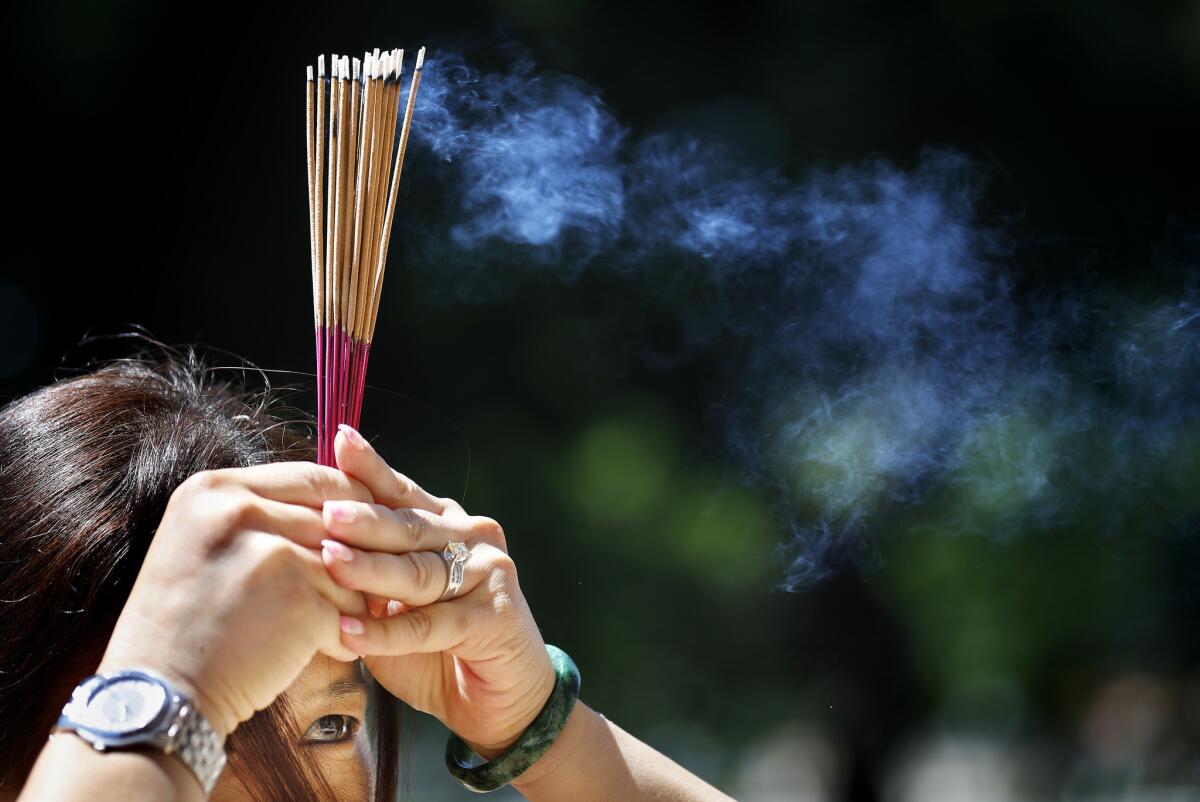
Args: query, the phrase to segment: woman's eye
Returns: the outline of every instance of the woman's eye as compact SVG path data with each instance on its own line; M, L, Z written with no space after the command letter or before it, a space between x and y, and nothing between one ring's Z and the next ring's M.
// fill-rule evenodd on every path
M332 743L347 740L355 735L358 729L359 723L358 719L348 715L327 715L316 720L309 728L302 738L303 742L319 744Z

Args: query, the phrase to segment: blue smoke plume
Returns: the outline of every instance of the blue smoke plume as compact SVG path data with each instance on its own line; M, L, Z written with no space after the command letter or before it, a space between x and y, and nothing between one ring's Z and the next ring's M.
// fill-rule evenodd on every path
M782 550L789 589L811 581L862 549L873 531L924 506L923 525L996 537L1067 521L1109 530L1130 525L1134 502L1151 498L1156 514L1139 526L1164 526L1200 511L1200 309L1195 285L1179 287L1175 297L1133 301L1099 287L1037 300L1014 298L1011 243L1003 231L982 223L978 211L986 175L962 154L931 150L909 171L881 161L812 172L801 181L742 164L721 146L678 134L658 134L635 141L589 85L522 60L504 74L479 72L454 55L428 61L414 121L414 143L431 151L445 195L437 222L405 235L409 263L456 300L495 299L522 277L572 282L589 269L648 276L665 263L687 273L683 281L705 289L706 305L681 304L684 328L700 340L730 333L746 345L739 400L726 420L732 449L754 477L772 484L794 528ZM454 280L438 282L445 265Z

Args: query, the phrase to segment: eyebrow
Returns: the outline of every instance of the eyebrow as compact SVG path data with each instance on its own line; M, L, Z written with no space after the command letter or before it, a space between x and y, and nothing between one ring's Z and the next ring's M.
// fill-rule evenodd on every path
M367 693L368 688L366 680L356 671L354 674L346 677L330 680L326 685L315 688L305 697L305 701L309 703L324 699L328 699L336 701L351 696Z

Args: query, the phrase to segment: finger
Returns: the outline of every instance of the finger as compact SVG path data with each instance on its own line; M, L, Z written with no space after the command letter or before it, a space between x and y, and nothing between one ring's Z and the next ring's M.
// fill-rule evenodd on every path
M442 504L443 508L442 514L449 517L464 517L468 515L459 502L451 498L439 498L438 501Z
M328 539L321 554L326 569L338 584L347 588L386 597L410 607L429 605L441 599L448 585L449 564L441 554L427 551L398 554L364 551ZM509 562L507 555L485 543L474 547L464 566L463 581L455 596L465 596L481 584L503 563Z
M337 583L326 568L320 549L311 549L289 542L305 577L319 595L335 606L342 613L353 615L361 615L367 612L366 602L361 592Z
M503 538L499 525L490 518L443 516L422 509L410 508L392 509L381 504L367 504L350 501L330 501L323 507L323 527L335 538L366 550L395 552L420 551L441 551L449 541L482 542L501 545Z
M300 545L319 550L321 546L321 541L329 536L321 512L306 506L281 502L272 499L253 496L248 497L254 500L250 504L253 510L248 523L249 528L266 531L287 538Z
M324 599L320 599L316 607L316 611L309 622L317 644L317 651L341 662L349 662L359 659L361 653L355 651L342 641L339 625L342 614L336 606Z
M391 508L410 507L440 514L446 509L441 500L430 494L410 479L390 468L361 434L347 424L341 424L334 445L336 462L340 469L366 486L374 497L375 501Z
M361 482L337 469L308 462L278 462L241 468L223 469L209 472L212 481L229 481L243 485L259 496L282 502L320 508L327 499L347 499L368 502L373 500L370 490Z
M409 609L399 614L379 619L363 619L344 615L340 617L341 641L350 651L365 655L398 655L452 651L460 647L476 628L476 624L485 610L485 606L477 595L456 598L447 602Z
M361 615L366 608L361 593L343 588L332 581L321 560L319 551L306 548L278 535L262 532L248 532L245 547L258 553L257 565L283 558L287 568L300 571L300 577L288 578L287 573L274 575L300 586L304 592L296 597L294 611L300 613L298 619L299 625L307 628L317 649L339 660L354 659L359 653L346 648L340 639L339 618L342 614Z

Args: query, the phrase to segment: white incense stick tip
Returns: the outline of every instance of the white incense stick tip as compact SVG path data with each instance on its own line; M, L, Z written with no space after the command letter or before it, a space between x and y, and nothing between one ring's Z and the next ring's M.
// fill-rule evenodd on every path
M380 57L380 50L379 48L375 48L373 52L373 56L377 61Z
M312 82L314 79L313 68L310 64L306 69L306 78L308 82Z
M325 76L325 58L324 54L320 54L318 58L318 76L323 77Z
M425 47L421 47L418 52L415 65L414 70L419 70L422 68L425 55Z
M353 74L353 79L356 81L360 80L361 70L361 63L358 58L354 58L352 62Z
M350 77L350 60L348 56L342 56L341 61L341 74L344 79Z

